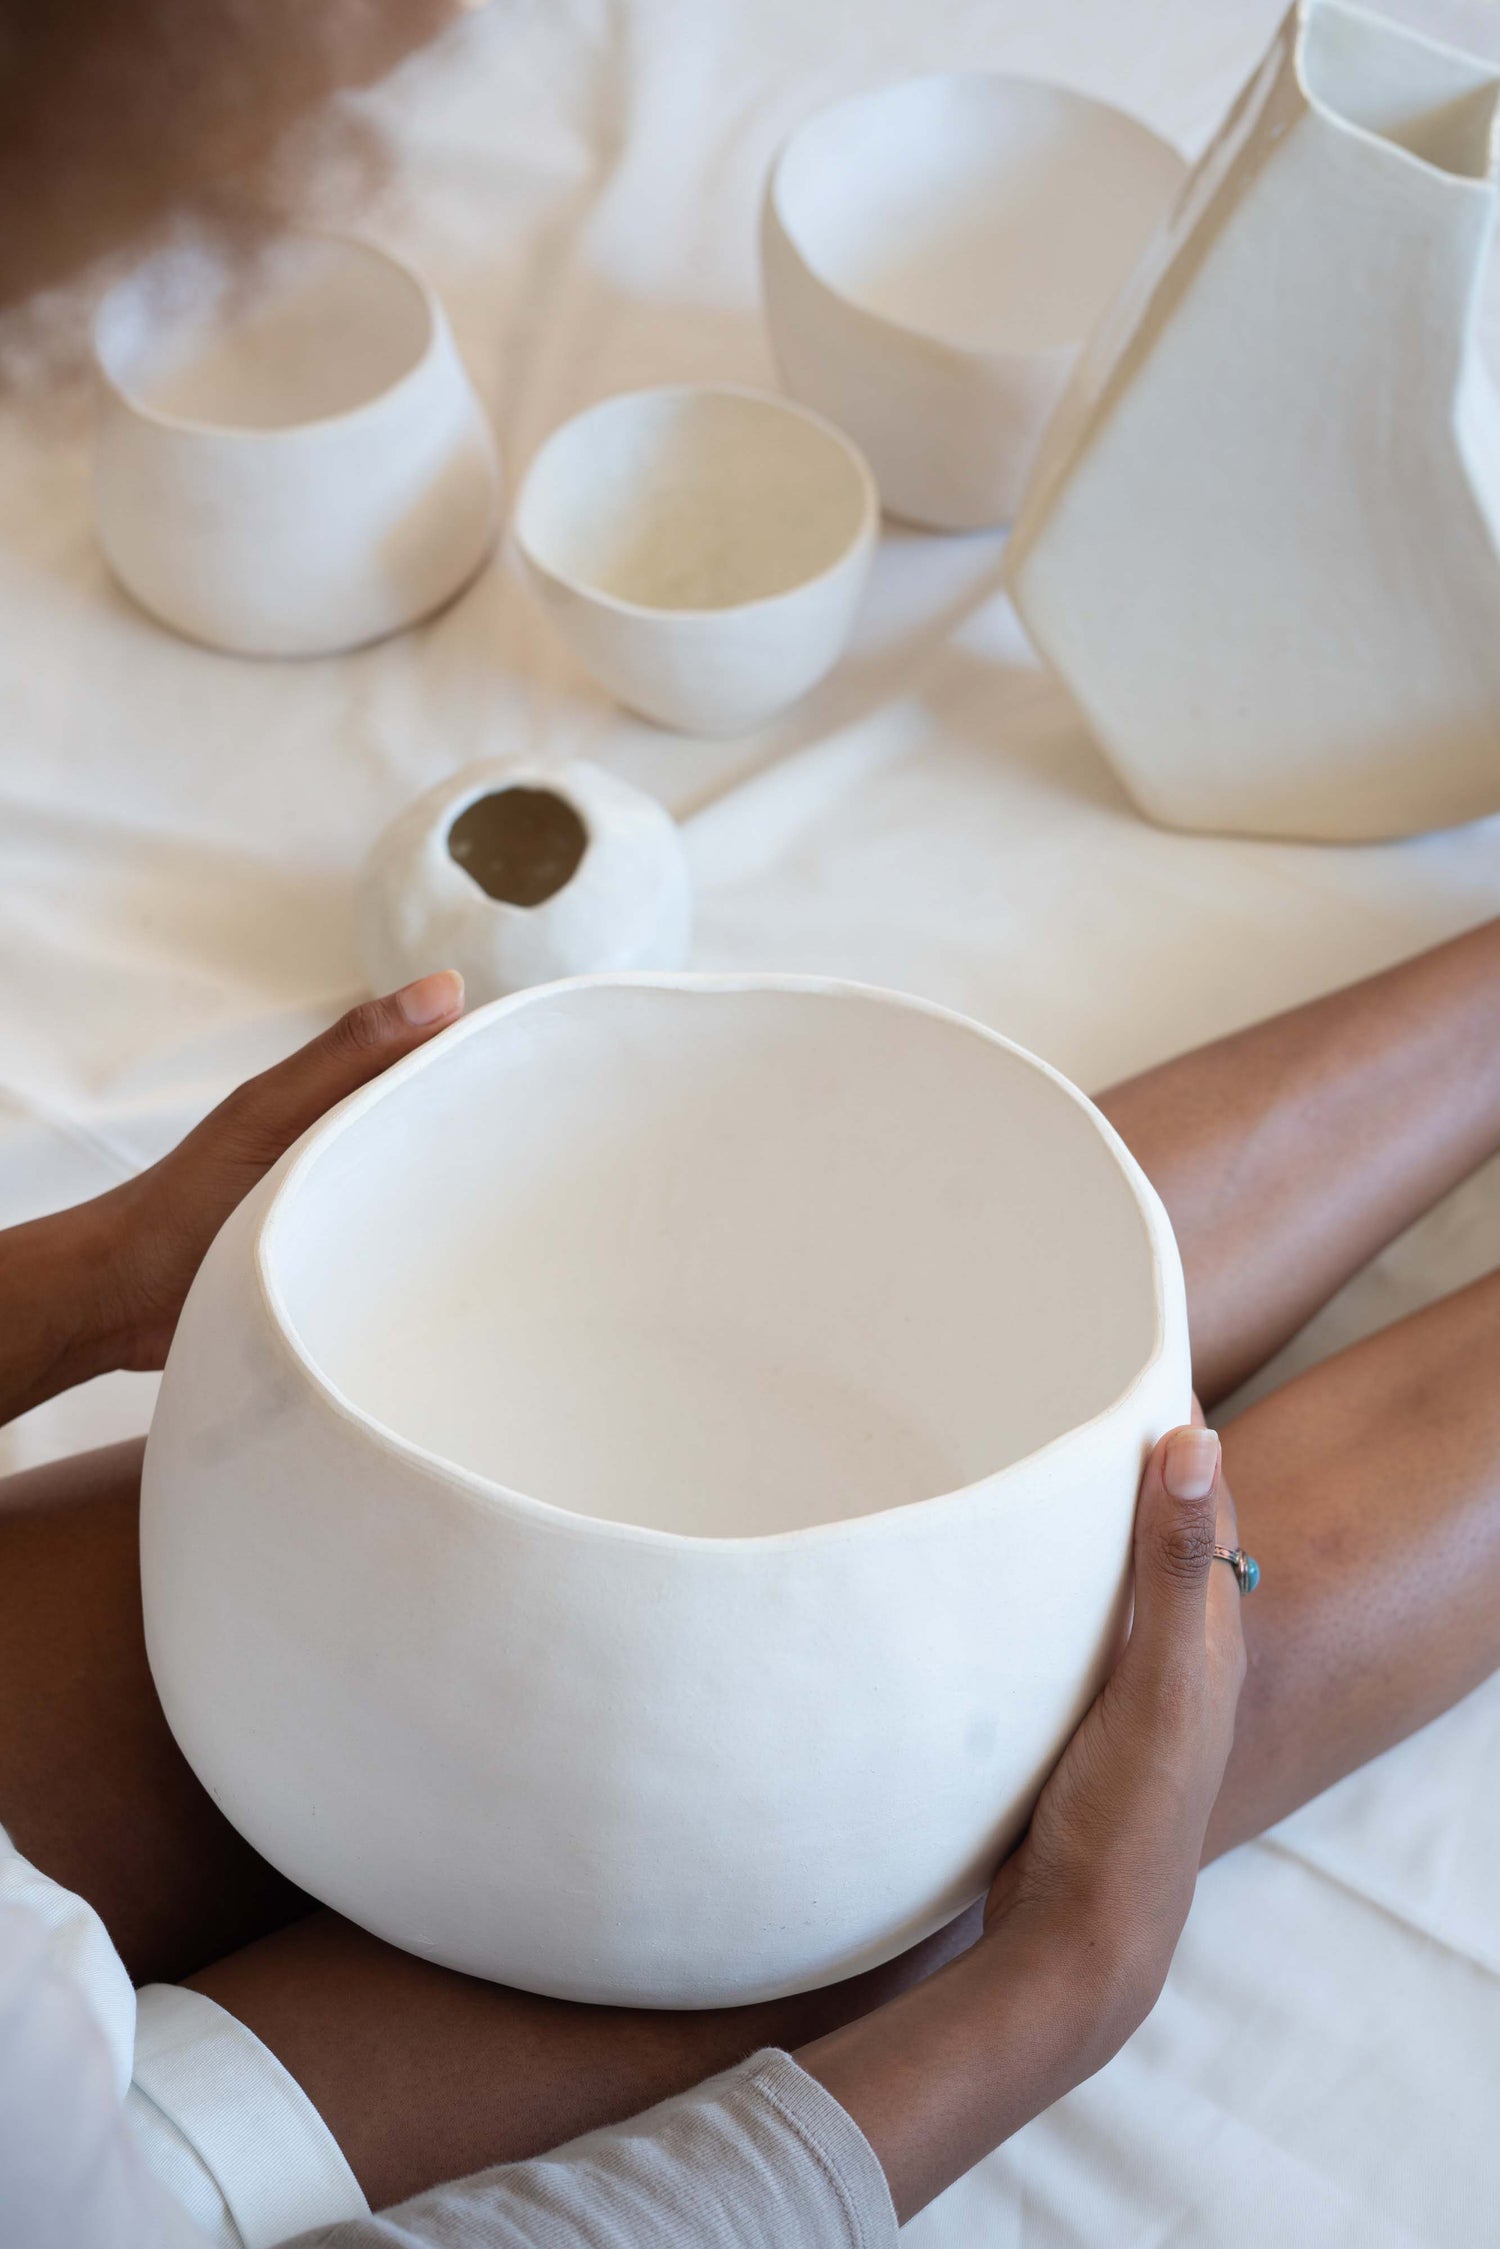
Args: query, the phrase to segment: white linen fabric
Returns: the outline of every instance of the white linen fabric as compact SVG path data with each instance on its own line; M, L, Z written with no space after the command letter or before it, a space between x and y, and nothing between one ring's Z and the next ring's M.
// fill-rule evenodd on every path
M995 589L1001 541L887 531L851 655L807 704L752 741L712 746L662 735L609 705L550 639L503 555L453 607L422 630L341 660L280 665L224 658L170 639L108 584L89 531L86 446L13 412L0 436L0 1221L77 1199L160 1152L241 1076L291 1048L357 993L351 882L375 834L420 790L476 757L593 758L654 791L684 819L699 902L694 966L802 969L895 985L971 1012L1093 1085L1372 970L1500 910L1500 823L1393 846L1341 849L1178 837L1136 816ZM613 389L681 378L774 379L756 302L756 205L767 161L793 122L837 93L924 68L984 65L1055 77L1135 111L1191 152L1202 144L1273 30L1281 0L533 0L496 0L359 105L393 153L389 183L358 223L431 274L497 427L511 482L553 425ZM1162 2004L1118 2060L957 2186L908 2230L921 2249L1306 2245L1324 2249L1500 2243L1500 1682L1207 1875ZM1261 1379L1274 1379L1500 1261L1500 1168L1490 1167L1390 1250ZM10 1467L145 1425L150 1380L118 1376L29 1416L0 1442ZM1487 0L1404 0L1406 18L1500 52Z

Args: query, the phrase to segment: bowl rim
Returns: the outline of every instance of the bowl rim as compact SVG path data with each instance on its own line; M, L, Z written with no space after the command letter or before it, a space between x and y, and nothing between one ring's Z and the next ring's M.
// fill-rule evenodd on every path
M783 169L802 135L834 112L918 86L966 82L1012 87L1042 93L1078 108L1120 120L1170 159L1177 172L1176 188L1163 206L1163 218L1194 169L1180 149L1134 112L1056 80L1025 73L978 68L931 71L884 79L835 97L802 117L780 141L767 171L762 210L807 278L834 300L889 337L917 343L956 366L1001 368L1070 360L1079 351L1110 299L1106 296L1077 336L1048 345L984 346L965 344L925 324L895 318L853 295L812 260L784 210L781 190Z
M402 374L355 405L328 413L272 425L247 424L176 413L149 404L115 375L108 362L101 333L113 307L154 266L168 261L192 245L168 244L150 253L112 284L94 311L89 330L91 354L96 374L120 409L137 421L187 439L266 444L299 439L306 434L347 428L383 409L424 376L448 340L447 320L439 297L420 270L393 251L362 236L332 229L298 228L277 233L274 246L313 242L355 249L397 275L418 294L427 328L421 352Z
M991 1505L1004 1482L1116 1417L1154 1376L1169 1348L1177 1260L1170 1220L1143 1170L1102 1112L1056 1067L973 1017L913 994L843 978L785 972L614 971L533 985L475 1010L345 1099L310 1129L269 1176L266 1198L256 1214L251 1250L258 1308L291 1369L331 1414L379 1452L495 1512L510 1514L560 1535L610 1539L680 1556L739 1556L783 1552L801 1544L891 1534L923 1512L950 1517L980 1505ZM322 1368L296 1327L273 1269L277 1230L295 1193L327 1146L401 1084L434 1065L459 1042L483 1034L501 1018L564 992L601 989L669 990L697 995L780 992L855 1000L920 1014L997 1046L1037 1072L1089 1118L1134 1200L1150 1256L1155 1327L1150 1349L1123 1388L1095 1413L1008 1464L959 1486L870 1513L780 1531L719 1537L589 1516L486 1477L410 1439L355 1404Z
M826 416L783 393L732 382L688 381L637 387L607 394L555 426L531 456L518 488L511 516L511 536L527 567L546 582L606 611L651 622L702 622L739 617L793 601L842 572L862 554L872 553L880 531L881 504L873 469L853 439ZM856 528L831 562L788 587L741 601L703 607L668 607L632 601L553 567L537 553L525 529L526 505L536 471L552 446L582 423L626 401L690 396L724 396L747 400L803 422L831 441L854 469L861 488L861 508Z

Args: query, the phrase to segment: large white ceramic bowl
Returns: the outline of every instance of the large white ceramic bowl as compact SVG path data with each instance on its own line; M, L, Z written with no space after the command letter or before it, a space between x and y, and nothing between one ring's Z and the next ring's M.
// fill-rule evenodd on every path
M831 668L845 645L874 550L880 509L869 470L850 441L818 417L780 398L732 386L684 386L620 394L588 410L551 435L533 462L520 492L514 523L515 539L544 606L585 666L623 702L654 721L689 733L718 736L753 732L806 692Z
M691 884L681 832L657 799L586 760L555 765L477 764L434 786L398 817L372 850L358 886L356 913L361 956L373 989L384 992L445 966L460 970L471 1006L559 977L612 970L680 968L688 956L692 918Z
M1008 522L1015 514L1042 437L1080 346L1131 270L1185 178L1184 160L1143 125L1109 106L1048 83L980 72L922 77L845 99L808 120L782 150L769 179L761 229L765 299L772 339L787 388L848 432L870 460L887 510L923 526L962 531Z
M105 396L95 455L94 502L97 533L110 568L141 605L174 630L218 648L249 654L304 657L353 647L415 622L453 596L484 562L498 529L499 480L494 443L435 296L415 273L373 245L337 237L288 237L247 277L200 251L163 252L114 289L99 311L94 340Z
M746 2001L846 1976L901 1951L979 1894L1114 1653L1125 1609L1133 1500L1147 1447L1190 1407L1181 1269L1162 1206L1105 1120L1057 1073L984 1028L914 999L791 977L637 977L557 983L495 1004L396 1066L316 1126L226 1224L193 1286L172 1347L144 1467L142 1569L149 1659L172 1730L215 1800L267 1858L321 1899L397 1944L476 1974L575 1999L677 2006Z

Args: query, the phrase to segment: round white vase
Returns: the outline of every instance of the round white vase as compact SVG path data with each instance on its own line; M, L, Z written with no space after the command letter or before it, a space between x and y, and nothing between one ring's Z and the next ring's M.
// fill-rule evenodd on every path
M445 966L460 970L471 1006L528 986L569 976L614 970L678 968L686 959L691 936L692 894L685 850L677 824L655 798L585 760L549 767L486 762L469 768L425 793L380 837L361 875L356 908L361 956L373 989L382 992Z
M1147 1448L1190 1407L1181 1268L1162 1205L1109 1125L1060 1075L976 1023L913 999L809 978L635 976L560 983L497 1002L399 1064L317 1124L225 1225L194 1283L173 1344L146 1456L141 1523L145 1629L154 1678L175 1737L219 1806L270 1861L327 1903L396 1944L468 1972L572 1999L676 2007L745 2002L855 1974L941 1926L981 1891L1112 1659L1126 1614L1133 1501Z
M332 236L292 237L276 246L251 277L240 277L205 251L164 252L110 292L97 319L94 346L106 393L95 453L94 512L101 547L118 580L155 618L191 638L230 652L285 657L335 653L413 624L452 597L487 559L499 525L499 474L493 439L435 296L417 274L374 245Z

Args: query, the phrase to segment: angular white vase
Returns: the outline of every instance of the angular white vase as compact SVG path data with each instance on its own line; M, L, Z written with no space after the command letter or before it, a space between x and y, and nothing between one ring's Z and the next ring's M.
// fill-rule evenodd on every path
M1189 1409L1189 1370L1180 1264L1160 1202L1105 1120L1057 1073L978 1025L911 999L811 979L628 976L560 983L497 1002L376 1080L315 1127L227 1223L196 1280L175 1338L148 1447L141 1523L145 1622L153 1673L176 1738L219 1805L266 1856L320 1898L399 1945L476 1974L575 1999L675 2006L747 2001L846 1976L901 1951L978 1895L1111 1659L1123 1622L1136 1483L1148 1446Z
M1144 265L1097 332L1060 407L1014 534L1007 567L1016 605L1140 805L1155 818L1184 827L1342 840L1394 837L1500 809L1500 413L1476 349L1477 289L1495 216L1497 69L1329 0L1303 0L1286 21Z

